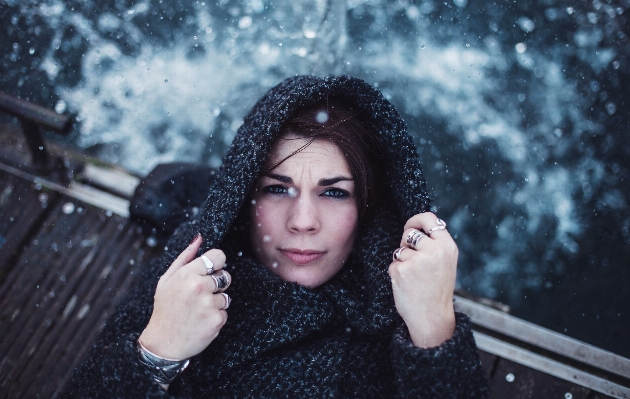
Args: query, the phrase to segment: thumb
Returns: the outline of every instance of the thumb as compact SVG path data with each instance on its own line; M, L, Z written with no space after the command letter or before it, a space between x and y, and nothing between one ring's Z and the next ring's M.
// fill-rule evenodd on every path
M171 277L176 271L196 258L197 253L203 240L201 234L198 232L189 245L173 262L169 268L164 274L161 278L167 279Z

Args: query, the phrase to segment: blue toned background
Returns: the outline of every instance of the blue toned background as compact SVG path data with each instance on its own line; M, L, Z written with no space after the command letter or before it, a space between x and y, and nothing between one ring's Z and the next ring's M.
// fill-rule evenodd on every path
M217 166L249 107L270 87L289 75L346 73L363 78L380 89L400 110L417 144L439 215L447 221L461 249L458 287L510 304L513 314L621 354L630 357L630 196L629 79L629 0L560 1L400 0L307 0L298 2L259 0L181 1L158 0L40 1L0 0L0 90L77 116L74 133L65 142L143 175L160 162L193 161Z

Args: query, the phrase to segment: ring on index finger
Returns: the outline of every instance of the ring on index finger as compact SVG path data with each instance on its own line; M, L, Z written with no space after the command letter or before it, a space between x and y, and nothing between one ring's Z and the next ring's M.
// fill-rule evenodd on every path
M416 250L418 244L423 237L427 236L426 234L416 229L414 229L409 233L408 233L406 242L408 247L414 250Z
M206 275L211 275L214 271L214 265L212 261L204 255L202 255L201 258L205 265L206 269Z
M214 280L216 284L216 288L214 292L215 293L219 292L220 293L226 290L229 285L230 285L231 279L229 274L223 270L220 270L210 275Z
M438 230L442 230L446 229L446 224L442 219L438 218L436 220L436 226L430 229L427 233L428 236L430 237L432 233Z

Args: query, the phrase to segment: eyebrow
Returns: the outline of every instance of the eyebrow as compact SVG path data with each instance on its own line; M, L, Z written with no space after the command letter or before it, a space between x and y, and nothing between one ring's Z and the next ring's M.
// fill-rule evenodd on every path
M320 179L318 182L318 186L327 186L332 185L341 181L354 181L354 179L348 177L342 176L335 176L335 177L324 179ZM286 184L293 184L293 180L290 177L273 173L269 173L264 176L277 180Z

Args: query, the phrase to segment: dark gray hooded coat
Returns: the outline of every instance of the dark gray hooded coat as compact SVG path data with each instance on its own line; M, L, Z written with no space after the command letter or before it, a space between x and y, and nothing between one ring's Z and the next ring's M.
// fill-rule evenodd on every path
M365 397L376 398L482 398L487 396L487 387L467 316L457 314L457 328L452 338L436 348L420 349L412 344L405 326L394 306L391 282L387 273L392 253L398 246L405 221L415 214L429 210L430 202L417 153L403 121L391 104L376 90L361 80L347 77L320 78L301 76L288 79L272 89L258 101L240 128L198 215L180 226L169 241L164 256L151 263L130 296L109 321L86 362L76 370L66 392L67 397L140 398L180 397L185 398ZM340 273L324 285L314 290L281 280L247 253L248 234L239 226L247 195L281 127L295 111L327 98L339 99L349 106L363 123L377 133L387 161L387 198L392 210L361 230L352 255ZM157 280L198 232L205 238L202 249L219 248L224 250L233 282L228 292L233 299L228 320L217 339L204 351L193 358L187 370L172 383L167 394L153 381L137 359L135 342L149 320Z

